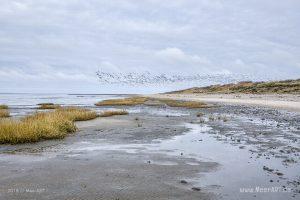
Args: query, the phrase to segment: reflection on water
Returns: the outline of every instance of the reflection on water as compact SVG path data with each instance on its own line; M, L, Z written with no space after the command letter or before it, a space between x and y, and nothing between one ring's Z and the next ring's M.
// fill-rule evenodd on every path
M234 198L241 199L245 198L249 199L259 197L259 199L289 199L293 199L292 195L288 195L287 192L263 194L265 193L241 193L239 188L266 187L286 187L286 179L295 178L299 173L299 164L288 166L282 164L281 159L271 158L267 160L262 157L258 158L246 148L240 149L239 146L230 144L220 140L216 134L212 134L213 129L207 125L191 124L185 124L190 130L186 134L180 135L168 140L157 141L152 144L134 144L118 145L108 144L103 141L91 141L79 142L68 148L71 152L77 153L94 152L105 150L111 150L124 151L128 153L158 153L167 154L173 156L181 156L190 158L194 158L199 161L211 161L219 163L221 167L216 171L211 173L207 173L203 176L189 180L187 180L203 188L209 189L213 188L217 192L223 195L223 199L230 199ZM265 166L278 170L285 175L281 177L273 173L268 173L262 168ZM176 165L176 163L157 163L153 160L153 164L172 165ZM188 162L186 164L197 165L200 163L194 162L192 163Z

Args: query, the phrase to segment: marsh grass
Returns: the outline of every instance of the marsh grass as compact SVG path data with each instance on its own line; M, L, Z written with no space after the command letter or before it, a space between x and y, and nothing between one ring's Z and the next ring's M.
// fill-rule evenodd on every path
M73 121L85 121L93 119L97 117L98 117L97 113L94 111L87 109L75 107L64 107L56 110L55 112L64 114L67 118Z
M4 104L0 104L0 118L5 118L10 117L10 114L8 109L9 107L8 106Z
M116 115L127 115L128 113L127 111L123 110L114 110L112 111L105 111L100 114L99 113L99 117L108 117Z
M111 99L102 101L95 104L97 106L128 106L143 105L141 104L148 105L147 102L148 101L154 101L157 103L153 104L153 106L155 105L159 106L162 104L164 104L171 107L175 107L194 108L205 108L209 107L208 105L202 102L194 101L186 101L170 99L151 98L147 97L140 97L136 96L138 97L133 97L121 99Z
M118 99L114 99L104 100L99 102L94 105L98 106L130 106L139 105L144 103L149 99L146 97L132 97L128 98Z
M3 109L8 109L8 106L4 104L0 104L0 110Z
M13 144L31 142L36 142L40 140L47 139L55 139L64 138L68 134L76 131L77 129L73 121L79 121L92 119L97 117L96 112L90 110L70 107L71 108L61 108L56 110L52 112L36 113L32 115L23 118L19 120L7 119L0 120L0 143L8 143Z
M5 118L10 117L9 111L6 109L0 109L0 118Z
M37 105L39 106L38 109L57 109L61 107L60 105L51 103L41 103Z
M160 101L171 107L176 107L193 108L207 108L208 106L208 105L202 102L194 101L185 101L170 99L159 99L159 101Z

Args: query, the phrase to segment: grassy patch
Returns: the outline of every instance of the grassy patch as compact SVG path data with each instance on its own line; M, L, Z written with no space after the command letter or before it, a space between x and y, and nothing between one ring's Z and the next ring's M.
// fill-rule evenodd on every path
M102 101L95 104L97 106L130 106L139 105L144 103L149 99L146 97L129 97L131 98L115 99L111 99Z
M3 104L0 104L0 109L8 109L8 106Z
M36 142L43 139L56 139L63 138L69 133L75 132L77 128L76 127L73 121L79 121L92 119L97 117L96 112L85 109L75 108L72 107L68 108L61 108L56 110L52 112L36 113L19 120L8 119L4 119L0 121L0 143L8 143L13 144L31 142Z
M51 103L41 103L37 105L39 106L38 109L56 109L62 107L60 105Z
M10 117L9 111L6 109L0 109L0 118L5 118Z
M99 117L108 117L116 115L127 115L128 113L127 111L123 110L115 110L113 111L105 111L100 114L99 113Z
M64 107L56 110L55 112L60 113L64 115L69 119L72 121L85 121L89 120L94 119L99 116L97 115L98 114L94 111L87 109L75 107Z
M159 99L159 101L160 101L171 107L176 107L193 108L204 108L208 107L208 105L202 102L194 101L185 101L170 99Z
M9 111L8 110L8 106L3 104L1 104L0 107L0 118L5 118L10 117Z
M149 98L147 97L129 97L131 98L118 99L114 99L106 100L99 102L94 105L99 106L126 106L145 105L149 105L148 102L155 102L155 104L150 103L150 105L155 106L160 106L163 104L167 105L171 107L175 107L194 108L204 108L208 107L208 105L202 102L194 101L185 101L170 99Z

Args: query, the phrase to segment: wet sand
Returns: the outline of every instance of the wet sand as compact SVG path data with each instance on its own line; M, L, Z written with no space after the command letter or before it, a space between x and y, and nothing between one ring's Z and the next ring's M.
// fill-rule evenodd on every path
M45 141L33 144L9 145L0 145L0 199L296 199L300 197L299 173L300 169L300 117L299 113L265 108L236 105L219 104L215 108L191 109L145 106L137 106L133 108L128 108L131 113L127 116L117 116L106 118L99 118L85 122L78 122L79 131L62 140ZM272 189L277 191L256 191L256 189ZM203 117L197 117L198 112L204 113Z

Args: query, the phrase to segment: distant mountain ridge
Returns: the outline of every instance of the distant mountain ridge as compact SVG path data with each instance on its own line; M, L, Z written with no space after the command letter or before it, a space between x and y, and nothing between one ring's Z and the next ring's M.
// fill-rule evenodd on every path
M190 94L194 93L207 94L230 94L234 93L257 94L300 94L300 78L295 80L272 81L268 82L255 82L247 81L241 82L234 84L214 85L203 87L195 87L183 90L174 91L172 92L168 92L168 94Z

